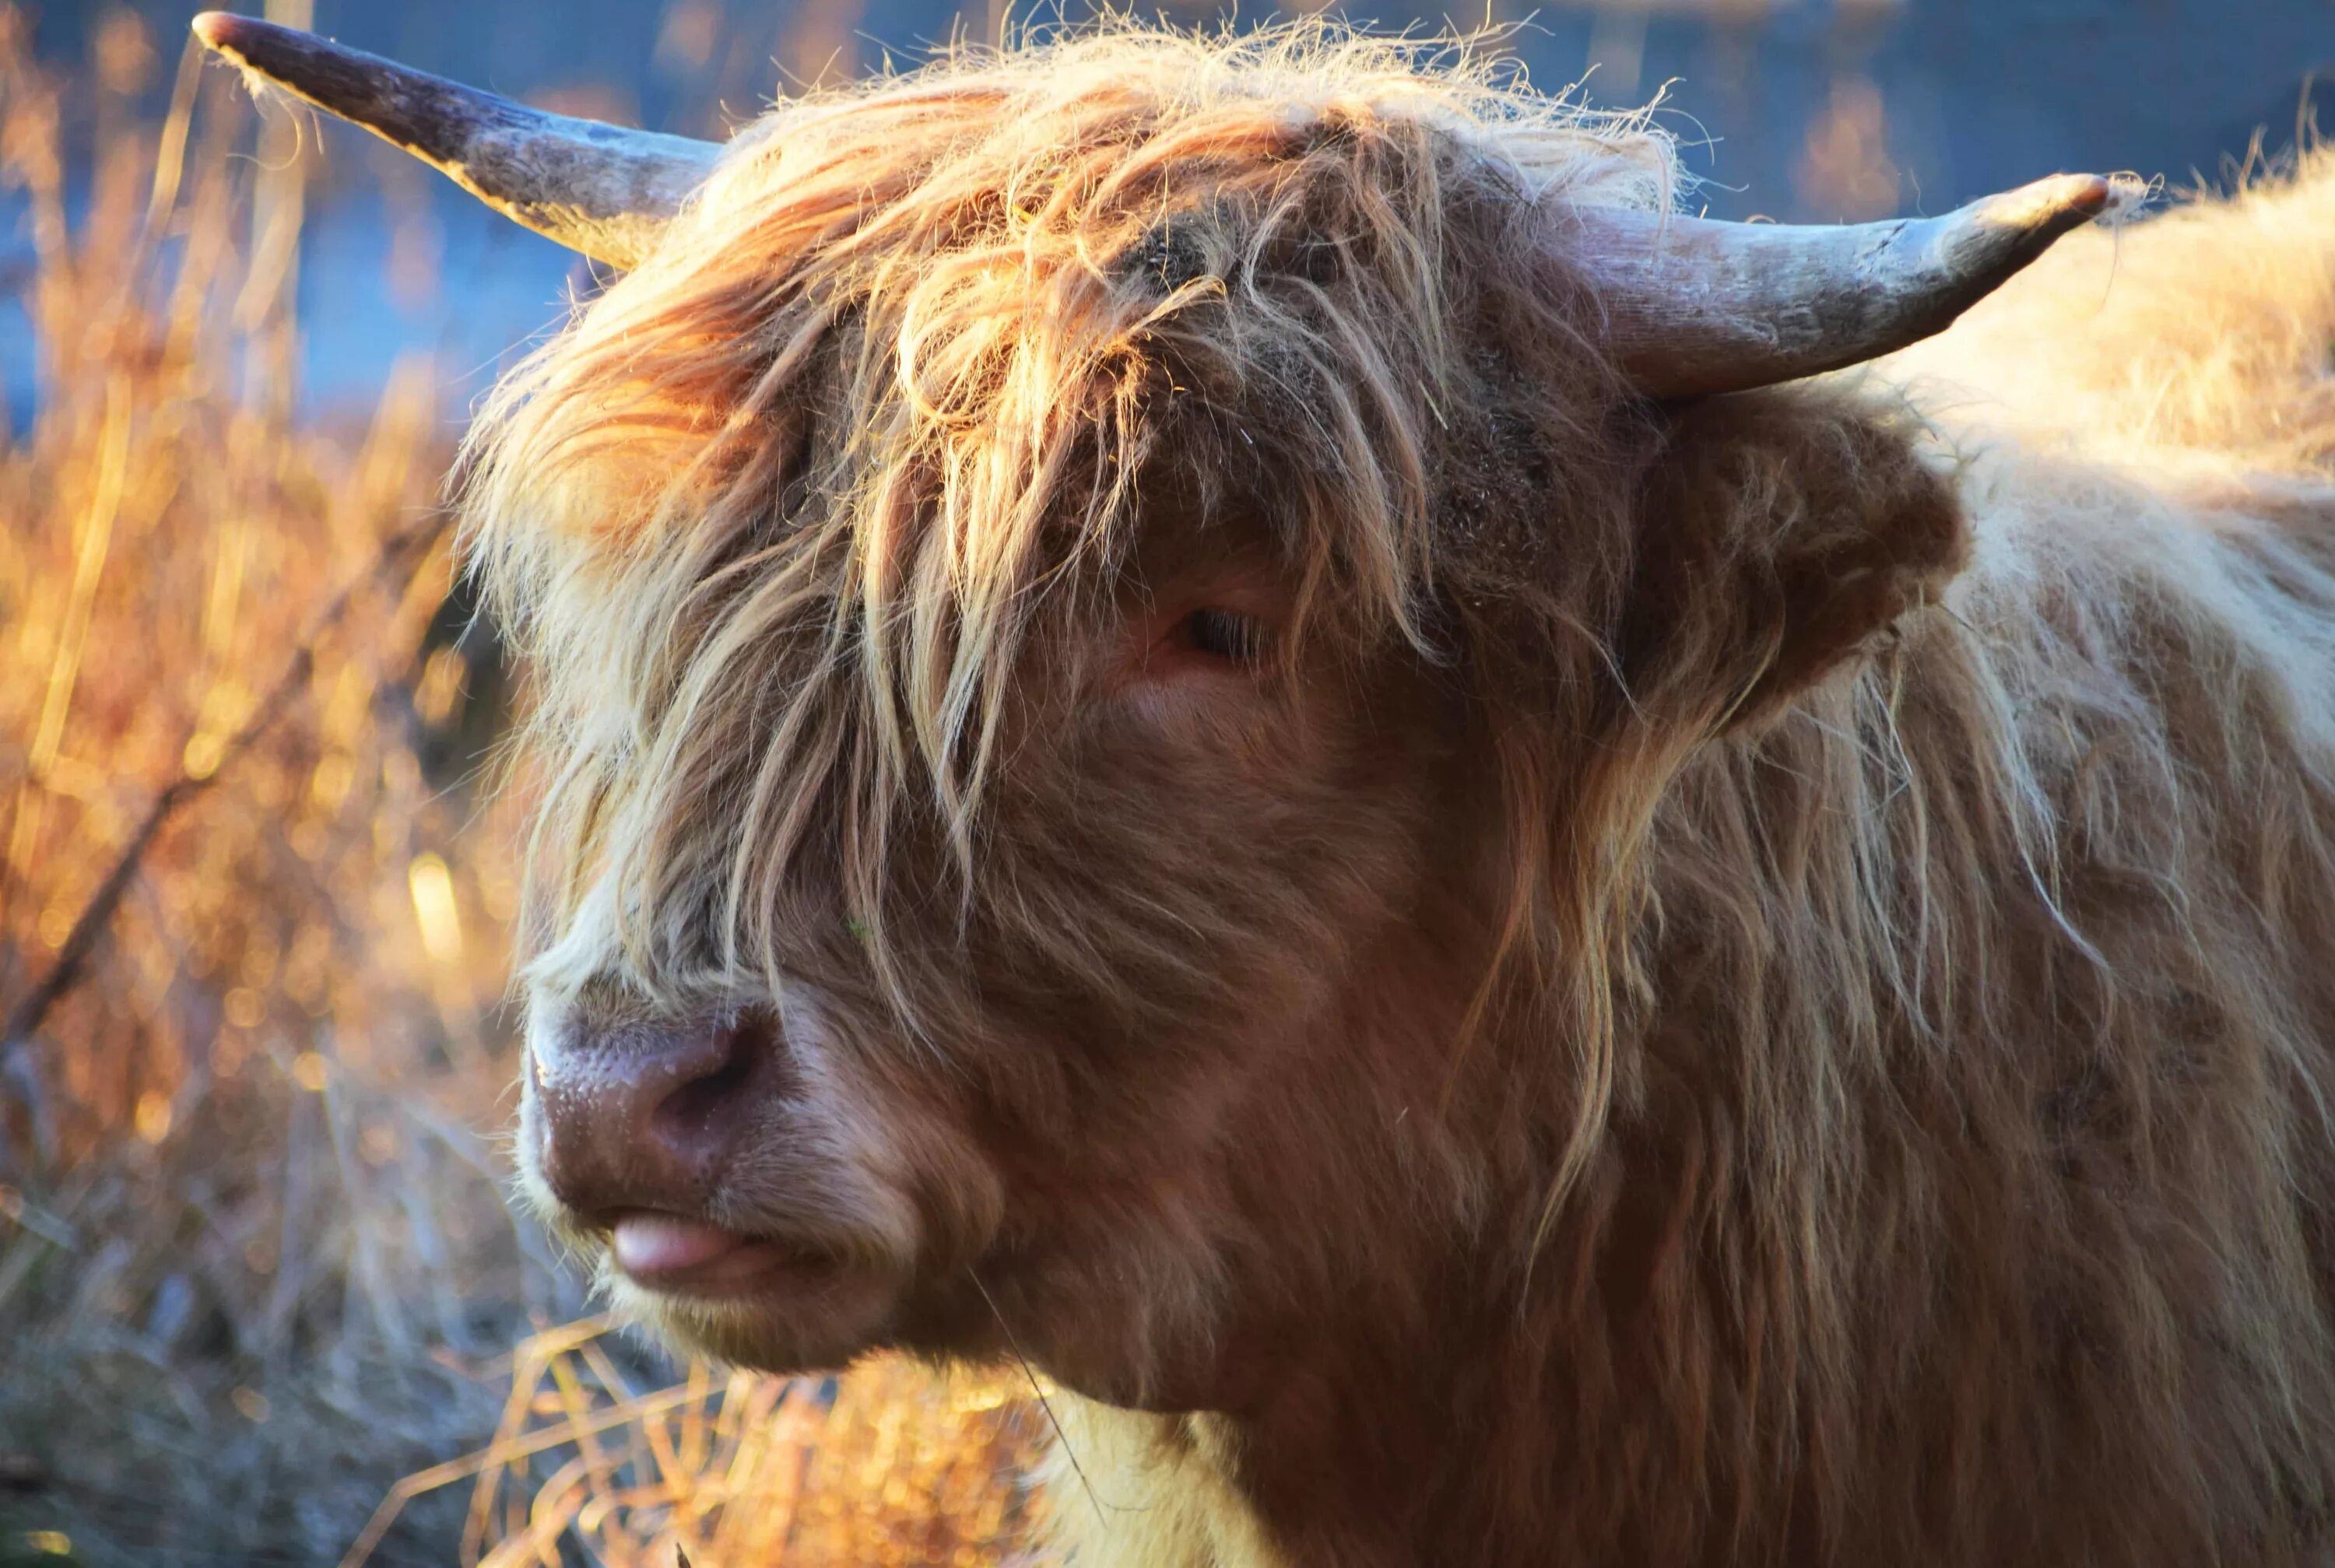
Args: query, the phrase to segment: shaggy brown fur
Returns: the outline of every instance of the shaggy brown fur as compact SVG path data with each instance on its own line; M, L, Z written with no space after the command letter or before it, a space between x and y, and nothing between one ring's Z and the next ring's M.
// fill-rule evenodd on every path
M1208 45L1121 32L781 107L751 131L667 242L503 390L480 429L470 498L484 573L539 669L538 1028L759 1011L790 1075L704 1201L708 1217L850 1265L855 1290L722 1307L610 1288L673 1333L759 1364L799 1365L893 1343L946 1357L1023 1353L1079 1393L1061 1515L1089 1563L2306 1563L2335 1557L2330 1040L2335 1032L2335 624L2323 373L2331 232L2290 265L2246 248L2247 225L2277 202L2335 231L2335 179L2127 233L2120 280L2080 256L2041 286L2018 335L2106 411L2029 441L2010 358L1659 409L1632 395L1595 349L1595 300L1545 248L1552 203L1667 200L1662 141L1402 52L1315 34ZM2276 349L2179 400L2181 449L2159 461L2120 364L2207 380L2224 334ZM2173 315L2207 300L2222 334L2132 340L2059 302L2087 295ZM1177 632L1193 608L1229 608L1260 629L1255 656L1197 656ZM2204 233L2211 259L2156 283L2147 257ZM2317 292L2221 281L2293 265Z

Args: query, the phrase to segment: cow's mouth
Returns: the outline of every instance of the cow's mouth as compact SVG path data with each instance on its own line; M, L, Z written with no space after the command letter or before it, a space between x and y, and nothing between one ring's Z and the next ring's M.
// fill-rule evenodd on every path
M617 1215L610 1227L609 1245L612 1262L633 1283L658 1293L714 1299L753 1297L830 1283L846 1267L837 1260L778 1241L739 1234L700 1221L660 1212L638 1211Z
M736 1231L668 1212L635 1209L603 1216L598 1225L617 1286L618 1300L676 1346L760 1370L790 1374L843 1365L883 1339L898 1303L902 1282L897 1271L789 1240Z

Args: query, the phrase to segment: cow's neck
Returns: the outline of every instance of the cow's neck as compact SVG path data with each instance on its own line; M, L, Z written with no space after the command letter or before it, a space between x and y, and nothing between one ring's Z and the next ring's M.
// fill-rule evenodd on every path
M1568 1471L1569 1427L1548 1419L1555 1362L1513 1307L1475 1291L1469 1301L1359 1302L1345 1321L1290 1347L1277 1376L1263 1382L1250 1408L1188 1416L1124 1410L1064 1392L1057 1408L1064 1437L1050 1461L1047 1488L1058 1531L1081 1568L1393 1568L1427 1561L1487 1564L1529 1561L1563 1489L1550 1483ZM1454 1259L1453 1286L1472 1271Z
M1281 1306L1216 1330L1217 1384L1193 1400L1211 1408L1198 1416L1131 1411L1062 1393L1063 1439L1049 1465L1051 1513L1080 1568L1400 1568L1419 1562L1491 1565L1536 1560L1556 1512L1572 1505L1563 1477L1578 1473L1578 1424L1553 1415L1578 1405L1573 1336L1585 1312L1598 1331L1630 1312L1629 1288L1603 1276L1640 1271L1646 1248L1614 1244L1640 1224L1635 1215L1602 1228L1600 1256L1584 1256L1557 1235L1527 1279L1520 1268L1547 1178L1526 1087L1493 1073L1437 1113L1435 1076L1384 1103L1349 1107L1339 1125L1385 1128L1383 1146L1342 1148L1345 1180L1328 1196L1315 1184L1279 1179L1264 1148L1240 1208L1328 1204L1299 1223L1330 1227L1370 1218L1346 1253L1369 1253L1372 1265L1316 1278L1283 1253L1272 1286L1251 1293ZM1408 966L1421 959L1395 943L1366 966L1387 985L1331 1035L1347 1064L1326 1064L1313 1081L1320 1095L1382 1093L1397 1060L1437 1060L1422 1043L1448 1038L1470 999L1466 986L1448 986L1439 1015L1403 1018L1400 1002L1437 994L1437 985ZM1546 1072L1545 1024L1519 1018L1516 1038L1481 1040L1486 1060L1537 1062L1523 1077ZM1436 1147L1507 1150L1487 1163L1447 1162L1424 1151ZM1600 1166L1587 1198L1616 1211L1610 1166ZM1354 1070L1353 1058L1379 1053L1382 1072ZM1641 1147L1634 1168L1643 1177L1659 1156Z

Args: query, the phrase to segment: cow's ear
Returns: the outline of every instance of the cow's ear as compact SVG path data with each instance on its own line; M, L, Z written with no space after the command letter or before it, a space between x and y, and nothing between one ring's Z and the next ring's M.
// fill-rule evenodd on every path
M1967 557L1967 523L1950 482L1919 454L1914 433L1902 421L1846 406L1820 392L1781 392L1713 399L1668 411L1662 450L1646 471L1635 520L1634 566L1624 594L1616 653L1634 708L1719 729L1764 717L1882 637L1905 613L1933 596Z

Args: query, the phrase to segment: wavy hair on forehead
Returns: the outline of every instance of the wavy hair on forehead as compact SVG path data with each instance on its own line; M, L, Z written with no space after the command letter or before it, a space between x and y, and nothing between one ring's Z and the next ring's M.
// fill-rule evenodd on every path
M904 1007L912 986L884 939L886 851L909 816L932 825L969 886L1006 685L1041 615L1107 587L1132 540L1147 477L1168 460L1206 479L1213 440L1295 498L1273 518L1307 604L1414 637L1419 593L1434 574L1434 433L1467 344L1447 317L1458 205L1515 212L1521 198L1665 206L1678 175L1670 141L1639 117L1603 116L1539 94L1466 43L1387 42L1313 22L1212 40L1121 24L995 52L959 50L916 72L785 102L740 134L707 186L640 268L616 280L491 394L470 436L464 485L474 564L538 682L527 746L547 763L536 845L539 890L562 924L599 896L635 975L653 986L687 971L714 984L777 976L775 889L803 854L830 855L852 929Z

